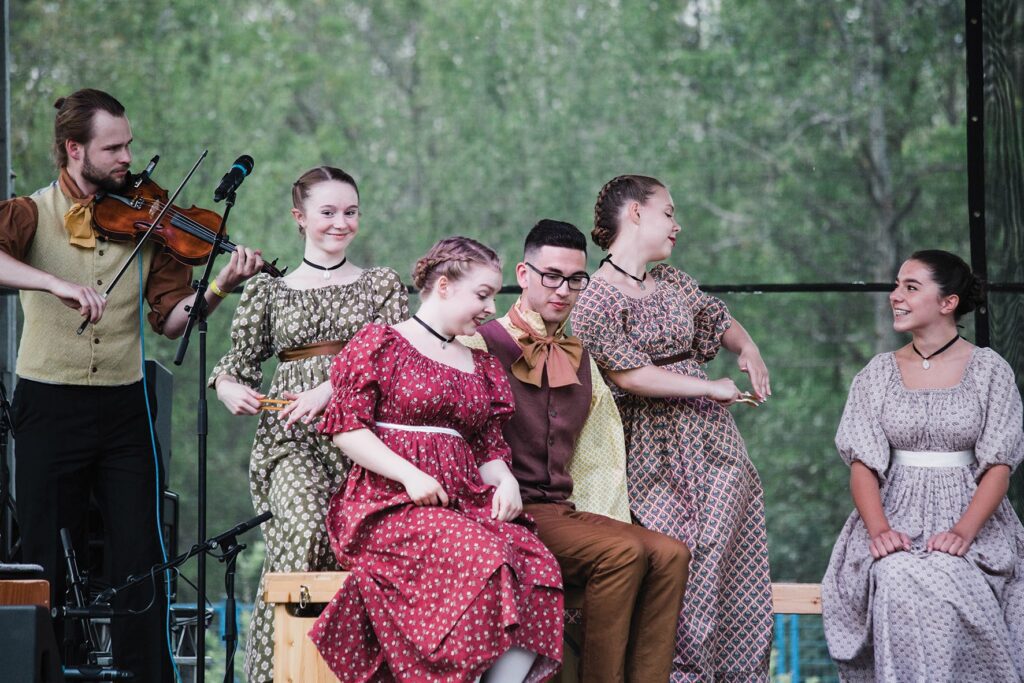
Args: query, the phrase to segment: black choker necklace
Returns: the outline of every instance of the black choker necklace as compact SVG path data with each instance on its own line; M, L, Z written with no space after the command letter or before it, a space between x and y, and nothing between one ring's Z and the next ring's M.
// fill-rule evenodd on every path
M612 255L610 254L600 261L601 265L606 262L619 272L637 282L641 290L647 289L644 283L647 278L647 272L645 271L642 278L635 276L618 266L611 260Z
M922 366L927 371L931 366L929 360L934 357L940 354L951 347L960 338L959 334L939 349L928 356L924 356L916 347L912 341L912 348L916 354L923 359Z
M337 269L344 265L347 261L347 256L334 266L324 266L314 263L303 257L302 261L307 265L318 270L323 271L323 278L326 280L330 279L332 271Z
M412 319L414 320L426 329L433 336L441 341L441 349L446 349L447 345L455 340L456 336L446 337L438 332L416 315L412 315Z

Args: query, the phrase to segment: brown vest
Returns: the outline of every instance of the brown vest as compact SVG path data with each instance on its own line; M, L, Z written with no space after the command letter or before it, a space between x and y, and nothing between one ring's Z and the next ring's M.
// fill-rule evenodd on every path
M541 387L525 384L511 374L511 366L522 354L522 349L497 320L492 320L477 329L487 344L488 351L499 359L509 379L515 399L516 411L502 432L512 451L512 470L520 485L523 503L559 502L566 503L572 492L573 482L567 470L578 437L589 413L592 396L591 376L589 356L585 350L577 374L580 384L550 389L545 373Z

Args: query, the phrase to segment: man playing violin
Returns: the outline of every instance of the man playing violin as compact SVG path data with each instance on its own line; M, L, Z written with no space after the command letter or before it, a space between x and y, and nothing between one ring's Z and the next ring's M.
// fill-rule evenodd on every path
M84 88L56 102L54 153L60 177L32 195L0 202L0 286L19 289L24 319L16 370L19 377L12 406L16 441L16 492L23 561L42 565L50 582L52 605L64 603L65 577L59 528L69 527L77 549L84 550L83 523L91 496L98 503L106 531L105 560L115 586L131 574L146 573L160 558L156 513L154 461L142 382L140 339L140 291L148 303L148 321L153 330L170 338L181 336L187 321L186 306L193 300L192 270L151 242L141 252L141 268L133 263L106 299L97 292L109 283L135 244L111 241L96 233L91 220L92 199L98 191L119 191L129 180L132 132L122 104L105 92ZM111 628L115 666L133 671L136 680L159 681L170 673L164 628L163 590L158 580L155 586L144 582L114 605L144 612L138 616L113 618ZM239 246L212 283L205 300L211 312L230 291L263 268L260 252ZM90 324L83 335L74 333L84 317Z

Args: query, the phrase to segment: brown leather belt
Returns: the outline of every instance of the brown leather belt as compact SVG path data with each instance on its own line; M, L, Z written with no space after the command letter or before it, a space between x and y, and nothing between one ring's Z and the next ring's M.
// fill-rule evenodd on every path
M690 359L692 357L692 353L688 351L662 358L652 359L652 364L656 366L661 366L670 365L682 361Z
M345 346L345 342L337 341L326 341L306 345L280 351L277 355L281 362L286 362L304 359L316 356L333 356L340 352Z

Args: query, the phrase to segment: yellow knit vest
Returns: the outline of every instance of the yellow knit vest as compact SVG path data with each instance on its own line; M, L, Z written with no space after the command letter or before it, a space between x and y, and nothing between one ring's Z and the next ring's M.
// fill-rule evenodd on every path
M132 263L112 292L101 320L87 327L80 337L75 332L83 320L77 310L67 307L57 298L46 292L23 290L20 294L24 315L24 327L21 337L16 370L21 378L55 384L109 386L129 384L141 380L139 337L139 272L137 263ZM55 182L31 195L39 213L37 229L25 259L27 264L73 283L93 287L102 293L135 245L130 242L97 241L94 250L70 245L63 217L72 204ZM148 277L156 245L147 245L143 250L143 273Z

